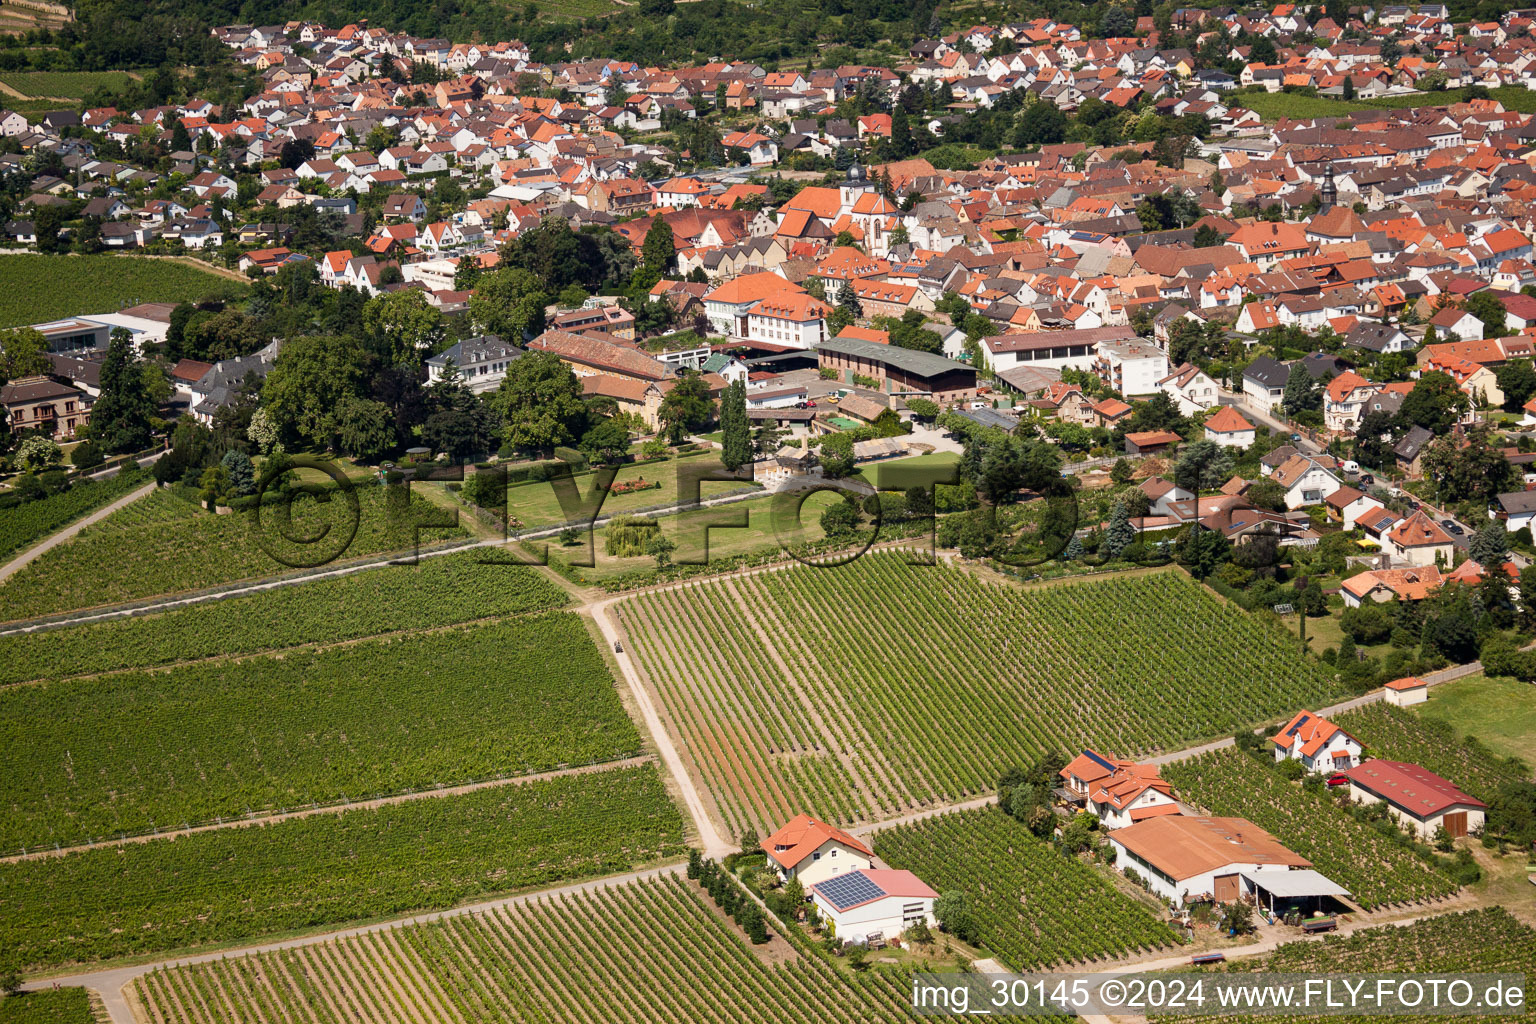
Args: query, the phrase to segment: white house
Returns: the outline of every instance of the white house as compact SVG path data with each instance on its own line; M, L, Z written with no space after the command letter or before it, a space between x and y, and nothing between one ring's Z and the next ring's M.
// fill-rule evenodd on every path
M1173 798L1171 785L1160 778L1159 767L1101 755L1086 749L1060 772L1068 792L1082 797L1086 810L1098 816L1104 828L1113 830L1126 827L1149 818L1182 813Z
M706 315L710 322L710 331L715 334L741 338L748 337L748 319L750 310L762 300L784 294L802 294L804 290L780 276L766 272L741 275L726 282L706 293L704 297Z
M798 878L806 888L844 873L873 868L873 853L863 842L845 831L801 813L764 840L761 845L772 866L782 879Z
M1304 710L1297 713L1277 735L1270 737L1276 762L1292 759L1299 760L1306 770L1314 772L1345 770L1359 763L1363 750L1362 743L1330 721L1312 712Z
M933 906L938 894L910 871L862 869L814 884L810 889L813 901L824 921L830 923L839 939L863 944L876 939L892 939L918 924L935 925Z
M747 328L744 336L749 340L803 349L814 348L827 338L826 319L833 311L832 307L811 295L802 293L783 293L760 300L748 311Z
M1184 363L1157 382L1158 389L1169 395L1177 404L1181 415L1190 416L1218 405L1218 386L1214 380L1201 370L1189 363Z
M1188 501L1196 497L1193 492L1161 477L1150 477L1137 486L1149 499L1149 511L1151 515L1165 516L1170 514L1172 503Z
M1345 530L1353 530L1359 518L1368 513L1384 508L1381 502L1351 486L1343 486L1329 495L1323 500L1329 512L1339 520Z
M1329 430L1339 432L1352 432L1363 417L1368 400L1380 390L1380 386L1351 371L1346 371L1330 381L1324 390L1323 410L1325 427Z
M1126 397L1155 395L1160 389L1159 382L1169 376L1167 354L1155 345L1141 341L1120 341L1116 342L1100 342L1097 346L1093 369L1108 386Z
M1450 535L1422 511L1417 511L1394 527L1386 536L1386 549L1394 558L1414 566L1433 566L1439 562L1448 565L1455 559L1455 544Z
M1486 804L1464 792L1447 780L1415 764L1373 759L1348 771L1352 798L1364 804L1386 802L1389 811L1400 823L1414 829L1422 839L1433 839L1437 829L1443 828L1451 837L1461 837L1482 827L1486 814Z
M1223 446L1244 449L1252 445L1256 438L1256 427L1232 406L1222 406L1204 422L1205 437Z
M1503 520L1508 531L1513 532L1523 527L1536 528L1536 491L1503 492L1495 497L1495 508L1489 515Z
M1387 703L1399 706L1410 706L1427 702L1427 682L1419 677L1405 677L1386 683L1384 697Z
M1110 833L1108 840L1116 855L1116 866L1144 878L1153 892L1177 906L1203 901L1232 902L1255 890L1255 880L1270 877L1270 872L1306 870L1312 863L1282 846L1273 836L1247 819L1171 815L1153 818ZM1298 875L1298 880L1312 880L1307 876Z
M1334 471L1336 465L1330 456L1310 456L1298 453L1289 458L1268 475L1286 488L1286 505L1291 510L1320 503L1339 488L1341 481Z
M443 352L426 360L429 385L441 380L447 365L450 360L458 367L472 391L479 393L494 390L499 387L511 362L523 355L524 350L492 334L464 339Z

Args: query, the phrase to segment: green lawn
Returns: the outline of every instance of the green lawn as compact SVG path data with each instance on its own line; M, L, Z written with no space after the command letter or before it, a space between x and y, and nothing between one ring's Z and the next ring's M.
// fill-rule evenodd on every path
M678 483L679 466L685 464L701 468L706 462L718 462L717 453L707 452L676 459L627 465L620 468L614 480L615 484L640 480L660 483L661 487L609 495L602 503L599 514L605 515L662 505L677 504L681 499ZM553 485L545 480L510 485L508 492L508 511L516 521L513 526L531 527L546 526L567 521L571 518L561 507ZM748 485L742 482L701 482L700 495L705 498ZM574 479L585 502L594 487L594 473L576 473Z
M1478 674L1430 688L1428 702L1416 708L1418 714L1451 724L1460 734L1474 736L1490 748L1503 755L1520 757L1529 764L1536 764L1536 686L1505 678L1491 678Z
M855 473L854 477L879 488L887 486L884 481L894 466L906 469L930 466L949 466L958 464L959 456L951 452L934 452L928 454L870 464Z
M19 254L0 256L0 280L6 283L0 291L0 329L33 324L75 315L114 312L123 307L141 303L190 301L213 295L231 297L245 294L246 285L173 260L117 255L63 255Z
M1258 112L1265 121L1273 121L1283 117L1302 119L1346 115L1356 110L1407 108L1423 106L1441 106L1464 101L1466 89L1456 89L1441 92L1365 99L1347 100L1294 93L1244 93L1233 98L1239 105ZM1527 113L1536 112L1536 92L1516 87L1502 87L1490 91L1490 95L1507 109Z

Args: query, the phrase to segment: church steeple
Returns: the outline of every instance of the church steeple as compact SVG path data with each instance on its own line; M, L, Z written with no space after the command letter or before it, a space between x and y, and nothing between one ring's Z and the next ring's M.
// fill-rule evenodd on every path
M1327 166L1325 179L1320 191L1321 208L1320 212L1330 210L1337 202L1337 189L1334 178L1334 164L1330 161Z

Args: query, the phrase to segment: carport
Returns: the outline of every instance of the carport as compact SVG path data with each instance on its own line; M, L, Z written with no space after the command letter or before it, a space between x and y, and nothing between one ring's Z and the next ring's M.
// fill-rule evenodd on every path
M1252 893L1260 906L1267 906L1272 916L1283 917L1293 910L1306 914L1315 911L1326 913L1335 912L1340 899L1351 895L1348 890L1315 870L1307 869L1253 869L1241 872L1247 891Z

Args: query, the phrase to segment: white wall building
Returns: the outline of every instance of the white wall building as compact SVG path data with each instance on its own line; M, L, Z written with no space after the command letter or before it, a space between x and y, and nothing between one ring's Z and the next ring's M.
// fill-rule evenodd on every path
M842 874L873 867L873 853L863 842L845 831L801 813L761 843L771 865L783 879L798 878L807 889L816 884Z
M1432 839L1440 827L1453 837L1461 837L1482 827L1486 814L1486 804L1464 792L1447 780L1415 764L1373 759L1346 772L1350 779L1351 797L1365 804L1385 802L1394 818L1415 831L1423 839Z
M935 925L933 906L938 894L910 871L864 869L821 882L810 888L813 901L824 921L830 923L839 939L859 943L877 939L893 939L916 924Z
M1312 712L1304 710L1297 713L1271 740L1276 762L1296 758L1308 772L1344 771L1359 763L1363 750L1362 743L1330 721Z
M1196 817L1178 815L1153 818L1113 832L1107 839L1116 856L1116 867L1145 879L1152 891L1176 906L1207 900L1229 902L1239 899L1253 887L1243 883L1242 874L1311 868L1310 862L1282 846L1272 835L1250 821L1240 818Z

